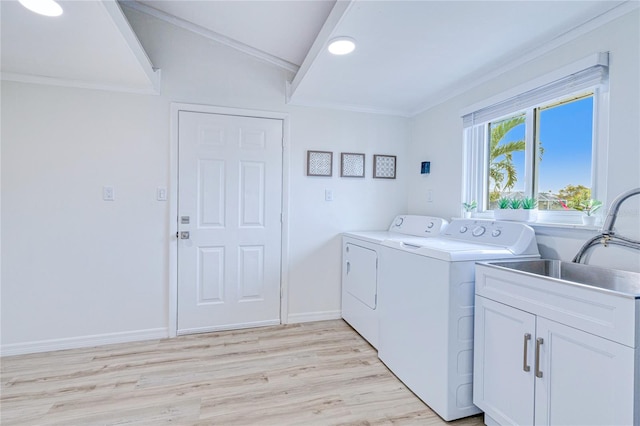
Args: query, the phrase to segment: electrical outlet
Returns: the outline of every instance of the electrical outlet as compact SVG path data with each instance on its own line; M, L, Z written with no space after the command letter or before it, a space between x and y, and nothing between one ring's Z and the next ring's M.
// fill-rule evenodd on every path
M103 193L102 191L104 201L113 201L115 200L115 196L114 189L112 186L103 186Z
M333 201L333 191L329 189L325 189L325 201Z

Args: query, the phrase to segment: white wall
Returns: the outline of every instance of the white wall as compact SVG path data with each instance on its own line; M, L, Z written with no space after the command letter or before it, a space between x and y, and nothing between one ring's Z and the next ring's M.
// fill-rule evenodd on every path
M421 114L414 119L412 142L408 153L413 162L431 160L432 173L426 177L410 176L408 212L450 217L460 215L462 176L462 122L459 114L462 109L597 52L610 51L610 122L607 185L607 199L609 204L616 195L633 188L640 187L640 79L640 12L636 10L547 53L482 85ZM554 230L547 228L536 228L539 244L543 257L571 260L585 241L595 234L586 231ZM640 252L612 246L606 249L600 247L592 251L587 263L640 271ZM640 240L640 197L633 197L624 204L616 226L619 233ZM432 189L434 202L428 203L426 197L427 189Z
M155 187L167 184L167 145L165 141L168 130L165 107L153 97L2 82L2 344L31 343L52 339L73 339L79 336L102 336L112 333L125 340L166 334L167 268L166 264L167 218L166 203L155 202ZM102 201L102 185L115 187L115 202Z
M290 236L290 318L294 321L326 317L323 312L340 318L340 298L341 250L339 233L350 230L379 229L387 228L395 215L406 213L407 183L409 172L406 166L406 145L410 136L407 120L363 114L349 114L307 109L292 110L292 141L290 177L291 183ZM334 151L334 172L331 178L305 176L306 149L326 149ZM365 153L365 178L339 178L340 152ZM372 154L396 154L398 161L397 180L372 179ZM325 188L333 191L334 201L324 202Z
M168 234L170 215L168 202L155 201L156 186L170 186L169 129L170 101L284 112L290 113L289 235L289 320L302 321L340 316L340 263L339 233L345 230L386 227L394 215L406 212L408 171L405 166L410 133L409 120L393 117L285 106L285 80L292 77L288 72L135 11L124 10L155 66L162 68L162 96L146 96L5 82L1 82L2 192L1 342L3 354L26 352L165 336L168 331L168 248L173 240ZM334 151L334 176L330 178L305 177L306 150L311 149ZM366 152L366 179L339 178L339 152ZM398 180L372 180L371 161L373 153L398 155ZM103 185L115 186L116 201L108 202L101 199ZM324 202L324 189L333 189L335 201Z

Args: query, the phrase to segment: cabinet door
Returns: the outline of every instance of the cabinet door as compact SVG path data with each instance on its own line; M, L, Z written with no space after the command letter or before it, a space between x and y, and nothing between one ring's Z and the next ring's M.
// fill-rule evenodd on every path
M476 295L475 312L474 345L474 370L473 403L501 425L532 425L534 420L534 349L536 317L531 314Z
M535 425L633 425L633 380L634 350L628 347L543 318L537 318L537 337L544 339L540 349L540 368L542 377L536 379L535 392Z

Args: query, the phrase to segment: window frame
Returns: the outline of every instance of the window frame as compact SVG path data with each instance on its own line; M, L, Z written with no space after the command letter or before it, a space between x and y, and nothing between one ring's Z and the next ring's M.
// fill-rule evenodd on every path
M608 54L601 53L585 59L561 70L512 90L508 93L488 100L480 107L472 107L463 112L463 142L464 146L462 202L476 201L478 205L475 217L486 218L493 217L493 210L489 210L488 143L489 123L521 113L525 113L525 175L524 190L526 196L532 196L535 188L533 173L535 165L530 156L535 148L536 109L589 91L593 92L593 116L591 177L592 185L592 198L601 200L607 206L606 182L607 178L608 124L609 107ZM597 68L604 69L602 77L599 81L577 87L573 92L565 86L556 93L544 94L539 99L535 99L536 91L544 92L545 85L552 85L562 80L570 80L573 74ZM536 223L554 226L583 227L581 219L584 213L577 211L557 211L539 210ZM532 94L536 102L521 108L515 108L507 112L502 104L517 105L519 98ZM493 109L497 105L502 114L493 116L489 119L483 117L481 122L475 122L475 115L481 116L484 111ZM597 225L602 223L605 208L596 213Z

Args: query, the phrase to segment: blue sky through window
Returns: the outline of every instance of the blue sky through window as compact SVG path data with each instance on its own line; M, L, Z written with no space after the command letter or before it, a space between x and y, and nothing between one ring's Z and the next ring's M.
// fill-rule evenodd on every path
M581 185L591 188L592 139L593 116L593 97L590 96L582 99L540 111L539 138L545 151L539 166L538 186L539 192L548 192L555 193L568 185ZM518 181L512 191L524 191L524 168L525 156L524 152L514 152L513 157L513 163L517 171ZM501 143L507 143L511 141L524 140L525 136L525 125L521 124L507 133Z
M592 142L593 114L593 97L587 97L579 100L541 111L540 115L539 138L545 151L539 166L539 192L546 192L550 190L554 193L570 184L591 187Z

